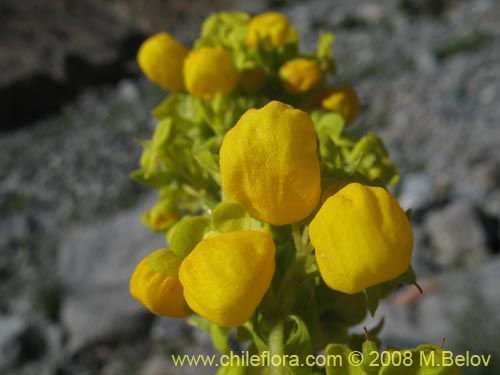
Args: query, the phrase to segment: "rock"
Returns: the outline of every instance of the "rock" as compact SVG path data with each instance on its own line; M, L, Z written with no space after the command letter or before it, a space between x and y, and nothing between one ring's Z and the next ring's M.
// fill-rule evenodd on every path
M62 308L61 316L62 322L69 335L68 347L73 352L97 342L107 342L146 333L150 316L144 308L130 296L128 289L129 278L138 262L145 256L154 250L165 246L163 235L153 233L140 223L140 214L152 206L156 199L148 199L140 205L118 215L83 228L76 228L64 238L58 261L58 273L67 292Z
M21 349L19 339L26 327L26 324L24 320L15 316L0 316L0 371L4 370L10 366L12 366L19 356Z
M414 314L416 318L416 328L421 339L427 338L433 342L439 342L441 336L446 336L446 347L458 352L470 351L475 354L481 353L492 354L492 362L485 373L492 374L500 373L500 339L498 335L500 328L500 316L497 311L500 304L500 295L497 290L500 283L500 257L493 257L488 263L464 273L456 273L445 276L441 281L441 288L428 293L416 307Z
M441 209L433 211L427 216L424 225L435 251L435 261L438 265L446 268L477 265L486 259L488 255L487 244L488 239L479 217L473 205L464 201L459 201L452 203Z
M150 358L146 360L146 361L141 368L140 375L169 374L175 375L179 374L185 374L181 370L177 371L172 371L171 367L165 357L161 355L155 355Z
M403 209L412 209L412 211L419 211L432 203L435 197L435 185L431 177L423 173L414 173L404 176L400 196L399 194L398 200Z

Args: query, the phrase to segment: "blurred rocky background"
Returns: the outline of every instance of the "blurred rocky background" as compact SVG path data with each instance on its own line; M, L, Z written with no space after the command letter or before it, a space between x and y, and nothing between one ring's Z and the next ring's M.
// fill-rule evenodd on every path
M404 208L412 208L415 237L414 265L425 293L421 296L414 288L403 288L381 306L375 317L366 323L369 327L385 315L383 342L404 347L425 342L439 344L446 335L446 348L459 352L494 355L488 368L463 368L463 374L500 374L500 257L500 34L500 2L493 0L383 0L375 2L356 0L268 1L94 0L74 1L66 0L1 0L0 11L0 374L105 374L213 374L208 368L173 368L169 353L214 353L209 338L178 321L153 317L128 296L128 277L139 258L163 244L163 237L150 232L139 223L140 214L152 205L155 195L130 180L127 174L137 166L141 150L136 140L150 136L154 126L149 113L165 94L141 77L134 59L139 44L146 36L164 29L188 45L196 38L202 20L212 12L234 8L254 13L271 9L286 13L301 32L304 49L313 49L319 30L336 32L334 47L342 80L354 85L362 98L364 113L356 126L361 132L371 128L381 134L404 177L395 190Z

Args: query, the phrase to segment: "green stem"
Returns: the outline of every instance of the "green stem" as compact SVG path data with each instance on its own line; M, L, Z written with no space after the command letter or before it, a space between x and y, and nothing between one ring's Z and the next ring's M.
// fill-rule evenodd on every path
M280 362L284 360L284 322L282 321L274 326L269 335L269 342L270 358L273 358L273 356L280 356ZM282 365L276 366L271 365L270 370L270 375L286 375L286 367Z

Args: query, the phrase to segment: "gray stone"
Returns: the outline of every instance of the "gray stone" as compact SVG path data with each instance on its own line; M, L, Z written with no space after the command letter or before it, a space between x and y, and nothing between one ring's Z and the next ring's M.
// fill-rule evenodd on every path
M443 208L432 212L427 216L424 226L428 233L433 247L435 251L435 263L443 267L450 267L469 266L476 265L485 260L488 256L487 243L487 235L482 225L479 217L473 205L467 202L464 201L460 202L454 202Z
M130 296L128 289L129 279L137 263L145 256L156 249L165 246L163 235L153 233L142 225L139 218L141 213L152 206L154 199L148 199L138 206L120 214L87 227L74 229L64 238L58 261L58 273L67 291L66 297L63 304L61 316L63 324L69 335L68 347L71 351L80 349L97 342L114 340L146 333L149 314L143 307Z
M432 203L435 196L435 183L429 175L422 173L412 173L404 176L400 196L399 194L398 201L404 210L411 209L416 211L421 209Z
M2 371L12 365L13 365L19 354L21 348L18 339L26 327L26 322L21 318L14 316L0 316L0 371Z

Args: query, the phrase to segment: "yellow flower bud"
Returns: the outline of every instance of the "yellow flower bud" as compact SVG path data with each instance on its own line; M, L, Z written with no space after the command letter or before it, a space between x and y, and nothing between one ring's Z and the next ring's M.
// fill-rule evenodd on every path
M185 61L184 70L185 82L187 90L191 95L208 99L212 98L218 91L227 94L232 92L237 82L237 73L227 53L222 50L210 47L203 47L198 49L191 51Z
M145 40L142 44L138 52L137 58L139 65L147 78L166 90L173 91L179 91L184 89L184 84L182 71L184 60L188 54L188 50L167 33L159 33Z
M322 278L330 288L351 294L359 292L366 288L397 277L407 270L411 260L413 244L413 235L411 226L407 217L394 197L383 188L366 186L358 183L351 183L340 190L325 202L309 226L309 235L315 250L316 259Z
M139 263L134 271L130 281L130 292L133 297L153 313L159 315L179 318L188 316L191 312L185 301L183 293L183 288L178 277L178 270L182 260L169 250L160 248L146 257Z
M286 225L302 220L312 212L319 202L321 188L320 183L320 166L317 154L317 143L313 123L308 114L283 103L274 101L259 109L249 109L224 137L220 151L221 185L226 198L239 203L254 217L262 221L276 225Z
M259 304L270 285L275 269L275 247L271 234L266 231L237 231L212 236L202 240L184 260L180 267L179 274L187 302L193 310L210 321L225 327L233 327L241 325L249 319Z
M247 44L254 49L257 45L259 39L265 39L267 38L272 46L277 47L283 45L288 41L293 29L285 16L276 12L268 12L255 16L250 20L247 38Z
M315 60L300 58L291 60L281 67L279 73L281 79L284 84L287 91L291 93L300 93L308 91L317 85L322 79L322 73L318 64Z
M327 110L339 113L344 119L347 125L353 123L359 115L360 111L360 103L359 98L357 94L353 88L345 86L332 91L328 94L324 98L321 103L322 107Z

